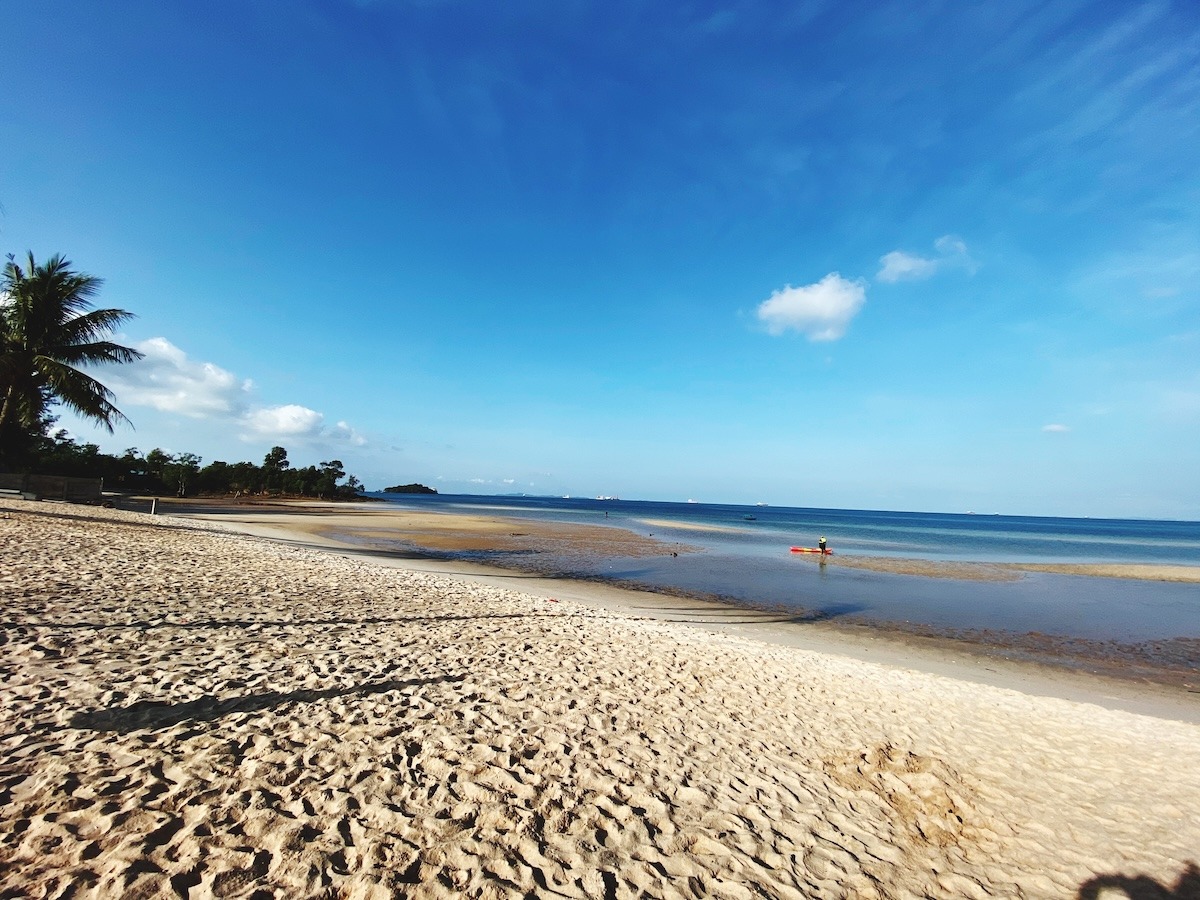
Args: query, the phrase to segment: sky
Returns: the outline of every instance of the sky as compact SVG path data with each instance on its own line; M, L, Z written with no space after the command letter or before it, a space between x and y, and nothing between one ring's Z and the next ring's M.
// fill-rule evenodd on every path
M958 3L951 0L744 2L373 0L208 0L198 3L0 0L0 252L63 256L105 282L97 304L135 312L117 339L144 352L141 363L95 370L131 421L110 434L63 412L58 425L111 453L134 447L256 463L276 444L299 466L337 457L371 489L418 480L445 493L519 493L846 508L1200 520L1200 11L1195 1Z

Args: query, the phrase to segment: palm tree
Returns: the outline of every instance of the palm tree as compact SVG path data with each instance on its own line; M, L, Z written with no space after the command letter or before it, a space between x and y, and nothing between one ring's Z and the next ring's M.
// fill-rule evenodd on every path
M78 367L109 363L127 363L143 357L139 351L102 339L133 314L119 309L91 309L92 299L101 287L101 279L73 271L70 262L57 254L40 266L29 252L26 267L17 264L11 254L0 278L0 457L12 447L9 437L15 431L27 436L44 427L49 406L59 402L84 418L96 421L112 432L115 421L129 421L112 402L113 392Z

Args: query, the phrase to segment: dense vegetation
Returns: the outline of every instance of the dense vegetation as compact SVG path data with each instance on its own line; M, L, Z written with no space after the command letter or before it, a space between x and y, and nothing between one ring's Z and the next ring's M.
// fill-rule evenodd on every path
M402 485L383 488L383 491L387 493L422 494L437 494L437 490L418 483Z
M77 442L62 431L36 440L23 471L40 474L103 478L105 490L182 496L207 495L284 495L332 499L357 497L364 488L355 476L346 474L341 460L322 461L319 466L291 467L284 447L272 447L262 463L214 461L203 467L201 457L191 453L170 454L156 448L143 455L136 447L128 449L120 456L102 453L97 445Z

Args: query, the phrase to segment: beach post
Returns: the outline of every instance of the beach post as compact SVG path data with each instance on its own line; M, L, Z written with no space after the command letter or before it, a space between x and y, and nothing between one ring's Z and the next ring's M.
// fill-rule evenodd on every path
M152 515L156 515L157 497L152 498L152 503L150 513Z

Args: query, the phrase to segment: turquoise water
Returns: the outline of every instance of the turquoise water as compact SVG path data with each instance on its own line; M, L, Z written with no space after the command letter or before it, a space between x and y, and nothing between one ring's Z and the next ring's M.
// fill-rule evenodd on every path
M1200 566L1200 522L1085 519L818 509L640 501L480 496L377 496L406 507L613 526L700 548L702 552L652 558L547 558L498 553L472 556L485 561L542 571L794 611L808 615L910 623L944 629L992 629L1122 641L1144 641L1175 637L1200 637L1200 585L1032 573L1010 582L987 582L888 574L821 563L818 557L789 553L792 545L814 546L823 534L836 554L952 561L1076 563L1147 563Z

